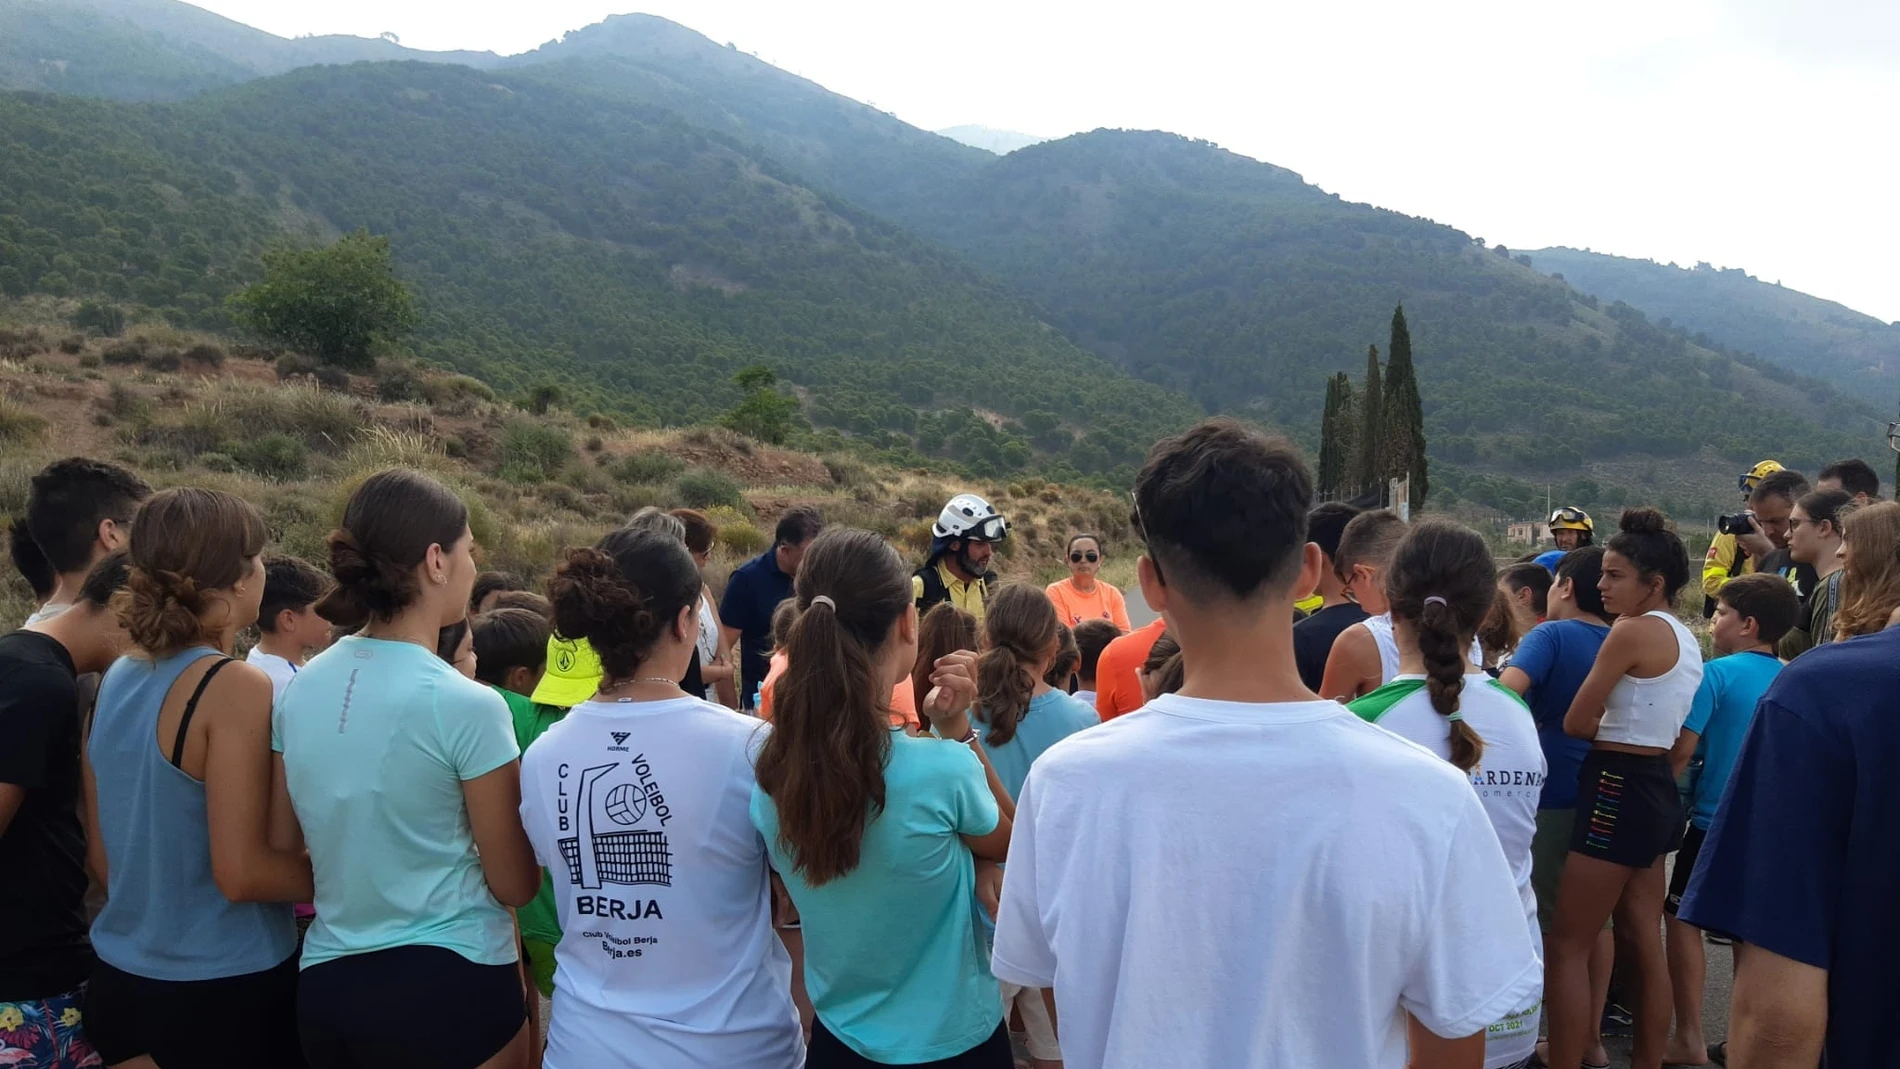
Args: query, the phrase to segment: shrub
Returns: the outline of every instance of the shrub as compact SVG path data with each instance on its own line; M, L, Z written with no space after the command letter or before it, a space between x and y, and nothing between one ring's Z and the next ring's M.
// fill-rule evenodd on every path
M410 361L385 358L377 364L375 382L378 397L383 401L392 402L422 401L427 399L421 379L414 364Z
M684 470L683 462L668 454L657 451L645 451L628 455L615 466L614 476L624 482L634 484L650 484L666 482Z
M424 379L421 385L426 401L444 414L465 414L473 411L478 403L493 403L496 396L490 387L478 380L465 375L454 375L443 378Z
M312 373L319 385L327 389L340 392L344 392L349 390L351 383L349 373L341 368L329 365L318 365Z
M875 482L868 467L861 461L847 456L828 456L823 459L823 463L833 483L841 487L854 488L870 485Z
M317 366L315 361L296 353L284 353L274 361L274 370L280 380L313 374Z
M468 452L466 444L463 439L457 436L449 436L443 440L443 449L446 456L453 458L465 458Z
M70 355L78 354L84 349L85 341L83 337L76 335L70 335L61 339L58 346L61 352Z
M73 324L82 329L94 330L103 335L117 335L124 329L126 318L124 312L116 306L87 300L79 306L73 317Z
M126 340L114 343L101 351L104 364L118 366L129 366L142 362L146 356L144 347L136 341Z
M0 443L15 444L25 444L38 440L46 431L47 425L44 419L24 406L8 398L0 397Z
M749 521L740 520L720 527L718 532L717 541L736 555L749 557L762 551L769 542L768 536Z
M702 509L723 505L738 508L745 503L739 486L734 480L724 474L710 469L701 468L689 471L679 477L674 484L676 494L685 506Z
M242 466L263 476L278 480L289 480L303 477L308 471L308 449L302 441L283 433L274 433L251 442L233 445L230 450L234 460Z
M91 369L100 367L103 362L101 356L97 353L89 353L81 354L78 360L78 367Z
M198 458L199 464L209 471L224 473L236 472L238 466L236 460L227 454L216 452L202 453Z
M530 420L514 420L505 427L500 448L502 477L512 482L534 482L550 479L573 458L572 444L565 433Z
M225 350L217 345L209 343L198 343L185 351L182 358L187 362L217 368L223 367L227 357Z
M592 435L587 438L584 444L585 451L596 453L600 452L604 447L604 440L598 435Z
M147 351L144 360L144 365L154 371L165 372L177 372L182 365L182 358L178 350L170 348L152 348Z
M99 402L107 413L120 420L142 423L150 419L153 412L152 402L142 394L119 381L109 384L107 395Z
M590 429L611 431L617 429L617 422L610 416L600 413L592 413L587 418L587 424Z

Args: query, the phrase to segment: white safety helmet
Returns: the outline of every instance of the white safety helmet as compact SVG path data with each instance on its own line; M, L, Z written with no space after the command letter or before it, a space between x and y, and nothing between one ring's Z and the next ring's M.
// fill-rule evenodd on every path
M958 494L947 503L933 529L933 534L939 539L958 539L983 542L1000 542L1008 537L1008 522L985 499L972 494Z

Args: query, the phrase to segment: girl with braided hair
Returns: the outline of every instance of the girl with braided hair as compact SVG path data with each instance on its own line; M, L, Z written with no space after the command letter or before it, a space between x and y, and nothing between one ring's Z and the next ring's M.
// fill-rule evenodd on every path
M1447 521L1427 520L1411 527L1397 547L1383 581L1399 657L1399 674L1390 682L1348 705L1361 718L1427 747L1466 774L1481 800L1514 876L1522 903L1521 923L1527 927L1534 946L1542 946L1532 884L1532 842L1546 765L1534 722L1523 700L1469 661L1470 644L1497 604L1495 566L1484 539L1467 528ZM1518 1066L1531 1056L1538 1036L1540 991L1521 1007L1487 1029L1485 1066L1490 1069Z

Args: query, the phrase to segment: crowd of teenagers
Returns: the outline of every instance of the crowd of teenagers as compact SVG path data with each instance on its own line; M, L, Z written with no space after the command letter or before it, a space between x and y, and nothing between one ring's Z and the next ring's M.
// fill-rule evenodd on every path
M389 469L354 490L321 566L269 552L269 530L251 504L217 489L152 489L132 471L76 457L37 475L10 548L40 607L0 647L0 1067L657 1069L933 1066L951 1069L1600 1066L1613 975L1634 1023L1633 1066L1888 1067L1900 876L1900 716L1900 513L1863 463L1833 465L1814 485L1768 461L1742 477L1748 506L1704 561L1713 660L1673 610L1693 571L1683 543L1656 510L1629 508L1604 546L1581 509L1552 514L1553 551L1500 567L1484 538L1458 523L1322 502L1294 446L1218 419L1155 444L1133 490L1139 593L1158 619L1133 631L1124 595L1099 576L1108 544L1094 533L1068 539L1069 578L1042 588L995 580L989 564L1009 522L974 494L951 499L917 568L876 533L829 526L809 507L779 516L772 545L712 590L705 572L718 532L698 511L645 509L535 582L480 571L464 502L425 474ZM1735 944L1734 994L1725 1043L1703 1038L1704 938Z

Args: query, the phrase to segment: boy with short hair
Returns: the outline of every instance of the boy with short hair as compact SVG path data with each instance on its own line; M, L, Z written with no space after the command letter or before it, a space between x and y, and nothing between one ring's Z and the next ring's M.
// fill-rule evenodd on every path
M1702 1026L1703 993L1706 964L1701 932L1676 917L1719 802L1762 697L1783 667L1777 655L1777 643L1793 628L1801 603L1791 584L1777 574L1765 572L1734 577L1721 586L1711 624L1711 639L1717 658L1707 663L1687 719L1669 756L1679 776L1697 753L1703 760L1691 792L1690 826L1677 853L1665 903L1668 962L1674 996L1676 1029L1664 1051L1664 1063L1698 1063L1706 1056Z
M1097 700L1097 674L1100 657L1109 644L1122 634L1111 621L1099 620L1084 620L1074 628L1074 638L1080 657L1077 671L1078 689L1073 696L1093 707Z
M325 648L330 642L331 625L314 611L314 604L329 592L332 582L327 574L295 556L273 554L265 556L265 584L257 622L259 640L246 656L247 662L261 668L271 679L275 701L305 663L309 650Z
M569 712L564 708L534 702L531 697L545 672L551 627L545 617L525 608L500 608L477 616L472 623L472 638L477 661L476 679L494 689L509 706L518 747L523 751ZM524 961L530 978L543 995L552 996L555 965L554 948L561 940L561 932L549 874L544 869L541 888L532 902L517 911Z
M1488 1025L1540 995L1543 969L1524 925L1497 922L1523 911L1513 878L1480 800L1463 773L1425 750L1362 721L1342 705L1318 699L1299 679L1292 644L1293 600L1316 585L1322 554L1306 540L1312 481L1295 447L1223 418L1156 444L1136 484L1137 527L1148 548L1138 565L1142 592L1182 648L1185 680L1179 691L1057 743L1033 764L1019 799L991 964L1000 981L1054 990L1065 1054L1071 1064L1116 1069L1172 1064L1240 1069L1332 1065L1431 1069L1481 1065Z
M54 572L54 586L39 609L27 621L29 625L55 616L72 605L93 566L107 555L126 546L132 518L139 504L153 494L150 486L132 472L115 464L74 456L50 464L31 479L25 514L26 529Z

